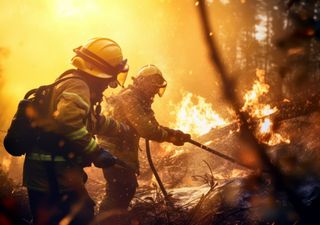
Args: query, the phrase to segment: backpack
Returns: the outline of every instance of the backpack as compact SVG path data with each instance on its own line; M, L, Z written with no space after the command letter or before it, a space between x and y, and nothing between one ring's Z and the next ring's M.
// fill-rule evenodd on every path
M60 75L60 79L51 84L38 87L27 92L22 100L19 102L17 110L11 122L11 124L4 139L4 146L7 152L13 156L20 156L29 152L36 145L38 137L42 133L41 129L33 126L32 121L32 116L36 114L39 115L44 116L48 115L48 111L53 89L57 85L62 82L69 79L74 78L83 80L83 78L78 76L71 77L67 77L63 78L65 75L70 74L77 70L69 70Z

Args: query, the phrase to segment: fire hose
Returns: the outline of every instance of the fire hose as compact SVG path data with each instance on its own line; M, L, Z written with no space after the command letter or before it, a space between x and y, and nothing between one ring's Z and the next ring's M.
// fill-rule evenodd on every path
M148 162L153 173L161 191L166 201L166 202L170 202L168 193L167 192L156 169L152 159L151 153L149 140L147 139L145 139L146 149L146 153Z
M153 173L161 191L167 203L171 203L168 193L166 190L156 169L152 159L149 141L148 139L145 139L146 147L146 153L148 162ZM253 170L254 169L250 167L239 162L235 159L220 152L209 147L191 139L187 142L194 145L208 152L217 156L230 162L243 167L247 169Z
M194 140L190 139L188 142L204 150L217 156L230 162L245 168L247 169L254 170L254 169L244 164L243 164L235 159L218 151L211 148L198 142Z
M153 173L155 177L161 191L164 197L166 205L171 207L174 208L174 205L170 198L170 197L167 192L156 169L152 159L151 153L149 140L147 139L145 139L146 149L146 153L148 162ZM170 219L170 217L168 211L166 211L166 215L168 222L167 224L169 225L171 224Z

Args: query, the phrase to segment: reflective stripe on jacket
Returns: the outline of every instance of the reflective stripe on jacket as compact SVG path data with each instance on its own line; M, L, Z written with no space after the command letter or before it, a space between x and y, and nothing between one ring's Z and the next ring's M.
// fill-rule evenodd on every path
M54 149L54 154L53 161L59 187L60 191L68 190L78 188L83 185L83 165L78 162L86 162L89 158L89 164L93 153L100 149L93 135L100 132L112 135L119 135L124 132L124 127L113 119L101 117L98 122L92 111L92 107L90 99L90 89L87 83L83 80L72 78L62 82L54 87L50 101L49 116L36 121L37 126L42 128L42 130L48 133L57 135L58 139L57 144L65 148L58 148ZM30 154L26 155L24 167L23 182L26 187L33 189L43 191L47 191L50 189L46 167L51 155L47 148L38 146L33 149ZM70 76L73 77L78 74L71 74L64 77ZM58 140L61 136L61 141Z

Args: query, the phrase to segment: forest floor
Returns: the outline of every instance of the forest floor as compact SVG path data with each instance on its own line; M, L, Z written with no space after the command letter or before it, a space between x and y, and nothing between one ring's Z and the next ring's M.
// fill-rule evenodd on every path
M170 195L170 202L164 199L155 182L146 162L144 153L141 151L141 174L138 179L140 185L130 207L128 216L130 225L156 225L165 224L178 225L187 224L191 225L232 224L303 224L299 218L303 218L306 224L319 224L320 218L318 211L320 207L319 151L320 143L320 113L314 113L310 115L299 117L282 122L277 132L290 138L290 143L280 144L268 148L268 153L272 160L283 172L284 182L287 188L283 189L276 189L271 183L271 177L267 174L260 176L251 171L247 171L238 166L225 161L192 146L188 145L175 149L168 150L166 146L152 145L154 152L155 163ZM19 219L19 224L26 224L30 217L28 209L26 190L9 179L6 173L0 173L0 194L1 204L9 206L16 202L15 219ZM211 147L221 150L225 154L232 155L239 149L237 133L223 128L219 131L215 130L203 137L198 138L202 143L206 143ZM87 169L89 177L87 188L91 196L95 201L98 207L105 193L105 185L101 171L93 168ZM288 187L303 206L297 210L290 197L287 193ZM6 202L6 197L11 197L15 202Z

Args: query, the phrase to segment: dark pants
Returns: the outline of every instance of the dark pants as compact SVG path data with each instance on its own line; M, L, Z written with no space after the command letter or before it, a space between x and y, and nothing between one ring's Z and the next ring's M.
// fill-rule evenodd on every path
M99 209L100 213L105 211L112 210L127 210L128 207L135 194L137 186L138 186L137 181L136 174L131 170L118 166L114 166L103 170L104 176L107 182L106 187L106 194L101 204Z
M29 201L31 212L33 217L34 225L55 225L59 224L62 220L66 221L70 221L70 223L66 223L64 224L77 225L86 225L93 221L94 213L94 202L89 196L86 190L84 189L81 191L71 191L63 193L58 196L53 196L46 192L37 191L28 189Z

